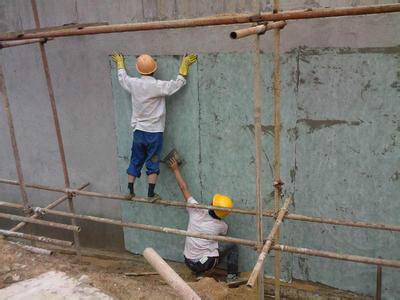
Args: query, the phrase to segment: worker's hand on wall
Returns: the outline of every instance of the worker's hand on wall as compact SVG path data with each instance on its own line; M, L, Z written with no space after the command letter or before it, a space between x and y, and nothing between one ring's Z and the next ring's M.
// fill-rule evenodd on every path
M182 62L179 69L179 74L183 76L187 76L189 71L189 66L197 61L197 55L195 54L188 54L183 57Z
M171 158L167 161L166 162L169 168L173 171L177 170L179 168L177 160L173 157Z
M112 55L112 58L115 63L116 63L117 69L125 69L124 58L124 57L121 53L117 53L115 51Z

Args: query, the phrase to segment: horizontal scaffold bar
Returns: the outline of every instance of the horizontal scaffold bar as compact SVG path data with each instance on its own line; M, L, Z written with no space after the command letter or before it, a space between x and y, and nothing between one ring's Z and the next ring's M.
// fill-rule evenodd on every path
M384 5L375 5L351 7L331 8L318 8L277 12L278 13L266 12L258 14L237 14L212 16L199 18L148 22L91 26L80 28L50 29L46 31L42 30L23 33L16 33L12 32L0 34L0 41L39 38L59 37L98 34L121 32L138 31L168 29L206 26L238 24L266 21L274 21L319 18L348 16L387 13L400 12L400 4L386 4Z
M272 249L276 251L280 251L305 255L312 256L323 257L333 259L348 261L367 264L385 266L389 267L400 268L400 260L392 260L377 258L373 258L348 254L344 254L327 251L305 248L278 244L272 246Z
M376 223L371 223L363 221L357 221L342 219L336 219L321 217L314 217L297 214L292 214L290 213L285 216L285 219L292 220L337 225L361 228L365 228L378 230L393 231L400 232L400 226L396 225ZM153 202L144 197L135 197L131 199L129 196L118 194L103 193L82 191L75 189L69 189L52 187L44 185L26 183L25 187L64 193L73 193L85 196L119 200L138 202L151 204ZM184 203L180 201L160 200L153 203L168 206L172 206L184 208L188 207L204 209L215 209L216 207L205 205ZM218 207L218 210L250 215L255 215L256 213L254 209L233 208L222 208ZM20 185L17 181L0 178L0 183L3 183L13 185ZM263 212L263 217L275 217L274 211L267 210Z
M21 40L16 41L4 42L0 42L0 49L6 48L13 47L30 44L37 43L43 43L47 41L49 39L45 38L37 38L33 39Z
M56 245L60 246L69 247L73 245L73 243L69 241L60 240L51 238L24 233L19 232L15 232L7 230L1 230L0 228L0 235L5 235L3 236L18 238L32 240Z
M284 219L299 221L336 225L383 230L400 232L400 226L396 225L376 223L370 223L362 221L357 221L342 219L336 219L321 217L313 217L296 214L287 214ZM73 193L84 196L129 201L153 204L149 199L150 198L140 197L129 198L130 196L118 194L114 194L93 192L82 191L75 189L69 189L53 187L45 185L26 183L25 187L44 190L63 193ZM159 200L153 203L157 204L169 206L184 207L182 208L188 207L204 209L214 209L214 206L198 204L189 204L181 201ZM235 208L228 208L218 207L218 210L226 211L248 215L255 215L256 213L255 209ZM15 185L19 185L18 181L0 178L0 183ZM267 210L262 213L264 217L274 218L275 216L274 212Z
M59 205L68 199L68 195L63 195L63 196L57 199L46 206L45 208L51 209ZM21 222L9 230L12 231L17 231L24 227L26 224L26 222ZM81 190L87 187L90 183L87 182L79 187L77 188L80 190ZM40 217L42 215L35 213L29 218L35 219Z
M218 241L239 244L252 247L257 247L257 242L256 241L232 237L213 235L198 232L194 232L178 229L137 223L123 222L119 220L93 216L76 214L54 210L36 207L35 210L47 214L60 216L84 220L113 225L164 233L180 235L181 236L187 236ZM351 261L361 263L380 265L390 267L400 268L400 261L366 257L325 251L284 245L273 245L272 250L296 253L307 255L317 256L341 260ZM22 204L16 204L12 203L13 207L23 208ZM19 233L0 230L0 235L4 232L8 232L11 234L21 234Z
M80 232L81 228L78 226L71 225L54 222L42 220L39 220L34 218L26 217L11 214L1 213L0 211L0 218L6 219L14 221L20 221L24 222L29 223L56 228L73 231L76 232Z

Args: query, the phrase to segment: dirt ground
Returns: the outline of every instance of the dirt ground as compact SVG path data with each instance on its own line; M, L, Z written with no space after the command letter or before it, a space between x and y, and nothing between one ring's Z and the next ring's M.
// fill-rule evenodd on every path
M83 275L88 275L89 283L115 299L179 299L176 293L165 282L159 275L137 276L133 277L124 275L130 272L151 272L155 270L141 257L132 255L130 260L96 258L83 256L80 260L75 256L55 252L52 256L34 254L4 240L0 238L0 289L8 286L13 283L32 278L49 271L61 271L78 280ZM230 289L223 283L218 282L212 278L205 278L197 282L188 269L183 264L170 262L171 266L199 295L203 299L252 299L252 290L248 291L245 286L238 288Z
M79 260L75 255L65 254L65 250L55 251L52 256L34 254L23 249L19 246L0 237L0 289L17 282L32 278L49 271L61 271L74 278L79 279L86 275L86 283L95 287L104 293L116 299L180 299L170 286L158 275L136 276L126 276L125 273L138 272L155 272L142 256L128 254L90 250L92 256L83 256ZM184 264L172 262L168 262L171 267L195 290L202 299L256 299L256 289L250 289L244 285L236 288L228 288L224 282L225 274L221 269L212 274L213 278L207 277L197 282L194 277ZM293 283L282 284L282 299L373 299L368 297L356 295L351 293L316 284L311 284L297 281ZM265 299L273 299L273 286L271 280L266 280L265 289ZM83 254L87 253L89 249L84 249Z

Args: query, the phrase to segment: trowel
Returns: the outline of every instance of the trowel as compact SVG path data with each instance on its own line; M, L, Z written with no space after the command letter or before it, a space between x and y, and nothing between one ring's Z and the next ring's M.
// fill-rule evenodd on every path
M175 159L180 167L181 166L184 165L185 162L181 156L175 148L174 148L160 161L163 163L167 164L167 163L171 158L175 158Z

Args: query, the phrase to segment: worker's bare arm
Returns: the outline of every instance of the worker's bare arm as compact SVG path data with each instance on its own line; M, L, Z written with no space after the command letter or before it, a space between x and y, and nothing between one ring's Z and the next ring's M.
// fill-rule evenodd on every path
M172 158L167 162L170 169L172 170L174 174L179 187L186 201L191 197L191 195L187 185L181 174L178 163L177 162L175 158Z

